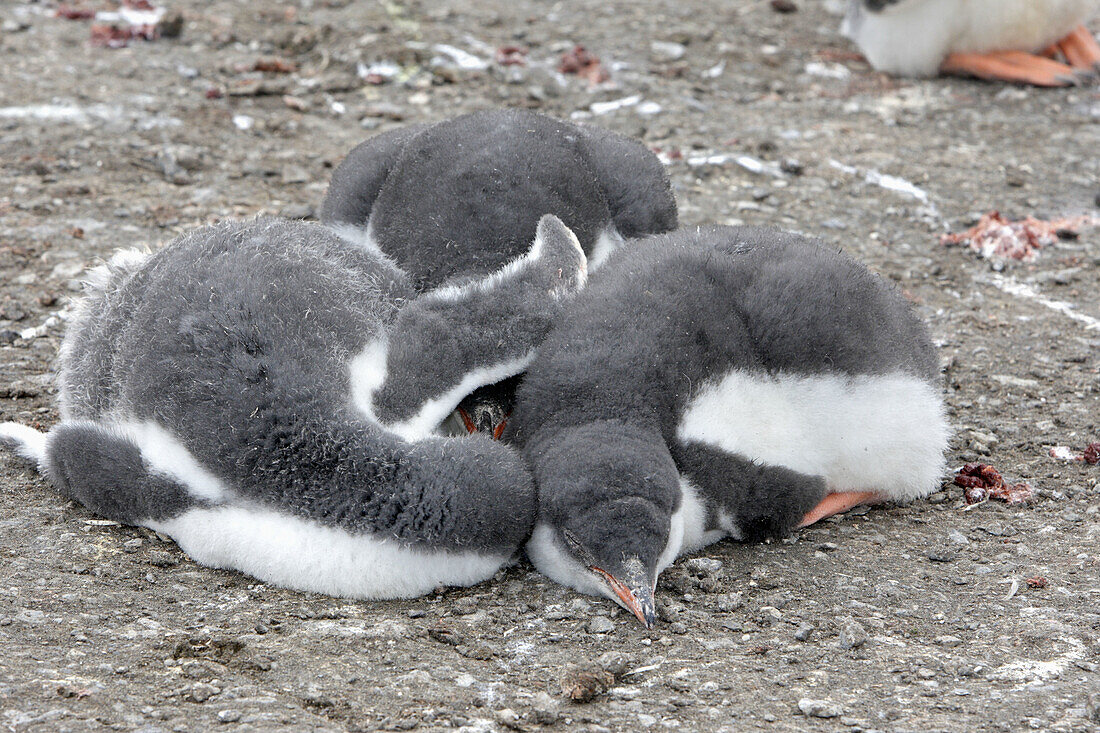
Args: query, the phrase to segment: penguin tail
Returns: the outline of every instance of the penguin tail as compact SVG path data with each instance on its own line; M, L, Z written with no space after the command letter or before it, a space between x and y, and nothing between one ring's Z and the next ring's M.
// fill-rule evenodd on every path
M0 447L8 448L27 461L40 465L46 452L47 434L22 424L13 422L0 423Z
M61 422L46 434L17 423L0 423L0 445L13 449L20 456L35 463L38 469L60 492L103 517L125 524L136 525L175 515L198 502L186 485L168 473L152 470L143 458L141 447L122 431L110 425L86 421Z

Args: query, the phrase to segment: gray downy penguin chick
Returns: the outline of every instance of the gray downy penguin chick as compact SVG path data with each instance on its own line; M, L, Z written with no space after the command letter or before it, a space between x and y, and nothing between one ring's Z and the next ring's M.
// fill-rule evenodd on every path
M472 113L432 125L406 127L372 137L351 151L334 173L321 212L321 221L382 251L409 273L418 288L432 288L449 280L492 271L526 251L541 215L555 214L575 233L594 271L623 240L669 231L677 226L676 207L667 175L658 158L641 143L597 127L580 126L529 111L503 109Z
M485 437L440 438L423 415L446 415L466 390L521 369L566 296L584 284L584 259L575 239L558 220L546 217L529 252L490 276L416 298L408 277L379 254L344 240L322 226L268 219L207 227L181 237L153 255L126 251L90 274L88 288L63 342L59 366L61 422L45 435L16 423L0 423L0 440L34 462L59 490L102 516L166 533L201 565L238 570L283 587L365 599L416 596L442 585L469 585L486 579L511 560L529 534L535 515L535 493L529 474L515 450Z
M1044 86L1066 86L1085 82L1100 72L1100 46L1084 24L1100 12L1100 0L852 0L841 31L855 42L876 70L904 76L932 76L942 72ZM1045 55L1059 55L1062 60Z
M526 552L538 570L568 587L616 600L649 627L654 623L654 590L658 574L678 557L727 536L745 541L783 535L799 526L865 501L904 501L926 495L938 487L947 437L937 359L925 328L893 286L846 255L798 235L751 227L708 227L654 237L613 258L588 288L569 304L524 377L506 436L523 450L539 491L539 518Z

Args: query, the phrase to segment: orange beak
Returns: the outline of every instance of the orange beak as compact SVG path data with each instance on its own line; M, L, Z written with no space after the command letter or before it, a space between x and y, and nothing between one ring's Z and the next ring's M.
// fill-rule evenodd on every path
M602 575L625 608L630 611L649 629L653 628L656 620L655 603L652 590L644 588L633 590L613 576L600 568L593 566L592 570Z

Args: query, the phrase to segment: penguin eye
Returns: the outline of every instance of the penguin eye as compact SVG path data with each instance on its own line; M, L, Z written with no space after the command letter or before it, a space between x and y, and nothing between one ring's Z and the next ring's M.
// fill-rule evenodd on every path
M595 569L595 562L594 558L570 529L562 529L561 533L565 542L572 552L590 569Z

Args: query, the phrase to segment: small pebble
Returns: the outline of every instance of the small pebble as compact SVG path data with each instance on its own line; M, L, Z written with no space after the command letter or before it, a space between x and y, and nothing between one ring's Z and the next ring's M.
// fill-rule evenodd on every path
M952 530L948 535L948 539L953 545L960 546L966 546L970 544L969 540L960 530Z
M599 667L617 677L621 676L630 666L630 661L623 653L612 651L603 654L596 660Z
M593 634L605 634L614 631L615 627L614 623L606 617L602 616L596 616L589 619L585 627L587 632Z
M692 572L710 575L718 574L723 569L723 562L713 558L693 558L686 561L685 566Z
M794 175L801 175L804 171L804 165L796 159L792 158L784 158L780 164L780 169L784 172Z
M842 709L838 704L823 700L815 700L807 698L803 698L798 701L798 709L806 716L822 718L832 718L839 717L842 713Z
M237 722L242 716L241 711L230 709L218 711L217 716L220 722L227 723Z
M220 688L208 683L197 683L191 687L186 696L189 701L198 703L202 703L209 699L213 696L221 692Z
M856 649L864 645L868 639L868 634L864 627L856 621L851 619L844 623L840 633L839 644L842 649Z
M614 683L614 676L603 670L575 670L566 674L561 681L562 694L571 700L580 703L588 702L609 690Z

